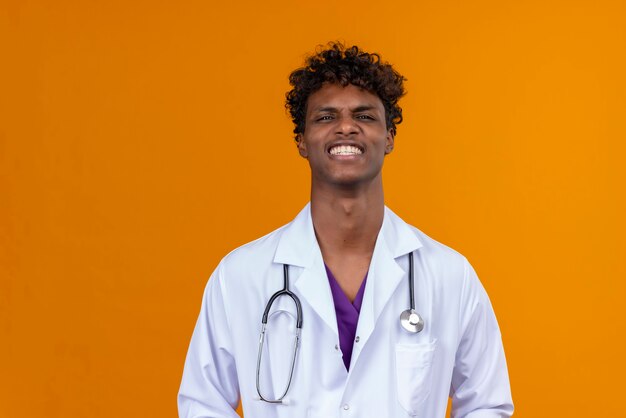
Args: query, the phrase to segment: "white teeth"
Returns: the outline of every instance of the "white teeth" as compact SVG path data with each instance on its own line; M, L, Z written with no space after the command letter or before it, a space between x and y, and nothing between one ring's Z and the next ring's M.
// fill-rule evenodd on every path
M358 148L354 146L348 145L338 145L340 146L335 146L331 148L329 152L330 152L331 155L358 155L362 154L362 151Z

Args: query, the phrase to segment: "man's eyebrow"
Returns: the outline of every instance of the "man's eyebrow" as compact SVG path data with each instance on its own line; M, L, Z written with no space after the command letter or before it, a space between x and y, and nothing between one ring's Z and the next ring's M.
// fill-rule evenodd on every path
M351 109L351 112L355 113L372 110L376 110L377 107L375 105L367 104L363 104ZM315 108L314 111L317 112L335 112L335 113L339 111L338 108L330 106L322 106L324 107Z
M372 105L361 105L354 108L351 111L355 113L372 110L376 110L376 106Z
M316 108L313 110L316 112L338 112L338 109L334 107L330 106L326 106L322 107Z

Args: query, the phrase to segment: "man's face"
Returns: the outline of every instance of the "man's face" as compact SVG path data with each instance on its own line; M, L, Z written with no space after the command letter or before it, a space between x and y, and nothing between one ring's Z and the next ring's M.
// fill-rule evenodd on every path
M343 187L357 186L380 177L384 158L393 148L394 136L391 130L386 128L385 110L381 100L374 94L353 85L343 86L335 84L325 84L322 88L309 96L308 100L304 133L299 138L298 147L300 155L308 159L311 168L314 184L324 183Z

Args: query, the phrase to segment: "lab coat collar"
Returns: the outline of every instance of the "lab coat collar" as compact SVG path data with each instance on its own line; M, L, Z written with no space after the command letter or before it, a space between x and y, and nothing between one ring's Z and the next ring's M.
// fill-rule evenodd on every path
M363 346L372 332L377 319L404 275L404 271L398 264L396 259L420 248L422 244L414 231L403 221L389 209L385 207L384 220L378 235L368 275L368 279L357 331ZM293 279L294 287L301 298L305 300L333 331L338 335L335 309L320 249L314 231L309 203L294 220L283 228L274 258L275 263L297 266L304 268L301 274ZM352 362L356 361L359 353L353 353Z
M307 268L313 264L316 257L321 255L313 227L310 205L309 202L291 223L287 224L283 229L273 261L280 264L285 264ZM382 236L388 250L388 254L394 259L422 247L422 243L411 227L407 224L393 212L385 206L384 220L377 239L377 247Z
M284 227L281 235L273 261L280 264L285 264L307 268L311 266L318 253L321 255L313 227L310 204L307 204L300 212L295 219Z
M399 217L387 207L385 207L385 215L379 236L384 238L389 254L395 259L418 249L422 247L423 245L415 231Z
M303 269L299 276L293 275L292 281L294 290L303 303L308 303L316 313L337 336L338 334L337 324L332 295L326 274L322 255L315 235L309 203L294 220L283 229L274 258L275 263L302 267ZM303 326L306 323L307 319L303 317Z

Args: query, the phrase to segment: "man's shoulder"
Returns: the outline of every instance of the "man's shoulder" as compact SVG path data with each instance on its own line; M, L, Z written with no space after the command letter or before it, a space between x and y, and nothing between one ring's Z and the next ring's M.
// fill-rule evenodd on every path
M414 226L410 225L410 227L415 233L423 244L423 251L431 254L436 255L443 258L447 260L454 261L465 262L465 257L461 253L445 244L441 243Z
M267 258L272 258L275 252L283 232L287 228L291 222L290 222L261 237L240 246L232 250L223 258L222 263L236 264L246 263L250 262L252 258L256 258L260 256Z
M463 263L467 261L464 256L454 249L440 242L428 235L420 229L408 223L391 211L389 211L392 219L394 223L401 223L418 239L421 244L418 252L429 257L434 257L443 261L450 262L459 262Z
M454 249L434 239L419 229L411 225L407 225L423 245L416 252L417 256L426 267L428 271L432 273L434 278L437 279L432 282L442 286L446 286L446 293L452 288L457 289L462 287L470 265L466 257Z

